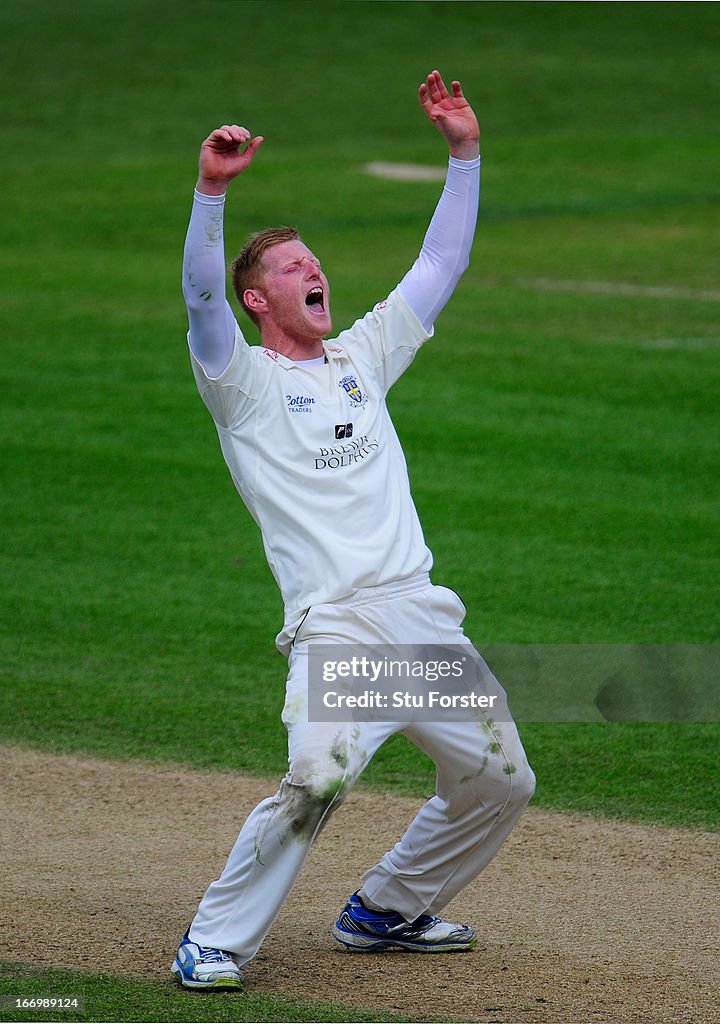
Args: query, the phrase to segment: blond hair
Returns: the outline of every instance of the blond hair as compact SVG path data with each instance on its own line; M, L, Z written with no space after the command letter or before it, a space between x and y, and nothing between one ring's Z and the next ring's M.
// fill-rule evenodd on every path
M262 285L262 258L266 250L277 244L300 239L299 233L294 227L278 227L263 230L250 237L246 244L233 261L230 268L233 288L238 300L251 320L259 327L259 320L255 313L249 309L244 300L244 291Z

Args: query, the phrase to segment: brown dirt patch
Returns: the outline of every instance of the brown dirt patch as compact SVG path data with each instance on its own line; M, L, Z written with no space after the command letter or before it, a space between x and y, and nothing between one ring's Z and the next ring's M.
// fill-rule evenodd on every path
M426 1014L450 1020L513 1022L655 1024L715 1021L719 1003L717 937L720 933L719 836L530 809L492 865L451 904L448 915L477 926L481 944L473 953L451 956L345 953L328 934L338 908L358 883L359 874L396 841L420 801L358 791L340 808L319 839L289 901L247 976L248 988L377 1007L416 1018ZM124 973L133 968L173 984L168 972L176 944L208 882L219 873L244 817L260 799L274 791L276 781L134 763L115 763L0 746L3 809L0 819L4 867L0 881L0 959Z

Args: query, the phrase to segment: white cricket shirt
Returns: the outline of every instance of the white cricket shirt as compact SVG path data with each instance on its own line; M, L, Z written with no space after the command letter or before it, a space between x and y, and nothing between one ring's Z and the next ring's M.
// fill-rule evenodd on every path
M432 562L412 499L405 458L385 404L387 392L411 361L428 334L397 290L334 340L323 342L328 365L324 374L266 348L247 344L238 326L230 364L218 378L211 378L190 351L197 387L216 424L222 451L236 488L260 528L268 563L282 593L286 628L299 620L310 606L346 597L361 588L399 581L430 570Z

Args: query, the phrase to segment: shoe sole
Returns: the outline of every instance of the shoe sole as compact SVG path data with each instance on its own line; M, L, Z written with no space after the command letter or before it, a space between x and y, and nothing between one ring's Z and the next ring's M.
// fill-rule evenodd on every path
M400 940L385 939L348 932L333 926L332 931L333 937L348 949L355 952L380 952L392 949L399 949L411 952L426 953L454 953L470 951L477 945L478 940L476 936L464 943L439 943L433 944L404 942Z
M242 981L236 978L230 977L220 977L212 981L201 981L187 978L179 967L173 965L171 972L182 987L195 990L242 990L244 986Z

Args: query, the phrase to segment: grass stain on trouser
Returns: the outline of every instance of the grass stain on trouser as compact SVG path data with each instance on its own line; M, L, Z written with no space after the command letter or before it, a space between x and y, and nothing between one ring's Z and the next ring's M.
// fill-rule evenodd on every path
M283 805L278 808L279 812L287 817L290 834L296 839L305 843L311 843L320 830L323 819L327 820L326 812L340 804L344 796L343 778L341 777L336 780L330 780L324 790L318 791L307 786L288 782L283 783L286 793Z

